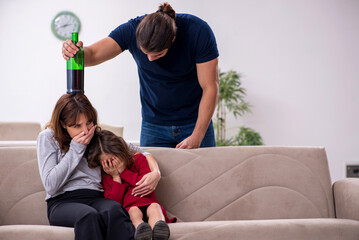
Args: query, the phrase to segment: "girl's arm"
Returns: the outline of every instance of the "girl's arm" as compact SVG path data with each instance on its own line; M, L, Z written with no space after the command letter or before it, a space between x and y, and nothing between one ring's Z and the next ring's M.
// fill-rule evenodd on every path
M102 179L102 182L104 190L104 194L105 198L108 198L118 202L122 205L123 205L123 203L125 191L128 185L127 184L123 184L115 180L111 175L104 175Z
M144 155L140 153L136 153L133 158L134 158L134 164L131 168L131 169L126 168L123 172L122 170L120 177L126 182L133 186L135 186L137 182L141 180L145 175L151 172L147 161Z

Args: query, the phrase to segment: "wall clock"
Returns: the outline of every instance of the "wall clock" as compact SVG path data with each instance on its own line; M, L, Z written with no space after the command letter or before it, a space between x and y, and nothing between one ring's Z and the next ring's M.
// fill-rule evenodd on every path
M57 38L61 40L71 39L72 33L73 32L79 32L80 28L80 21L78 17L73 13L68 11L63 11L61 12L60 12L54 17L52 21L51 26L52 31Z

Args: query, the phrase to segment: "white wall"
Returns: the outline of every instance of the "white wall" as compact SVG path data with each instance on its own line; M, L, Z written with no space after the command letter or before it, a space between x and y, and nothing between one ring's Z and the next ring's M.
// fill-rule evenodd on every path
M169 1L177 12L185 12L194 14L206 20L211 26L216 35L220 54L220 69L225 70L234 69L243 75L243 85L247 90L247 99L253 106L253 113L238 119L231 119L229 127L234 128L243 124L259 131L268 145L324 146L327 151L333 181L344 178L345 162L359 163L358 137L359 133L359 43L359 0L266 0L259 1L247 0L199 1L187 0ZM133 17L154 11L161 1L141 0L70 1L22 0L0 0L0 121L38 121L44 124L49 120L56 100L66 91L66 67L61 55L62 42L56 39L51 32L50 25L52 19L59 11L70 10L78 15L82 24L79 38L88 45L106 36L118 25ZM128 52L102 65L85 69L85 92L99 112L100 121L125 126L125 140L138 141L141 123L138 79L136 66L130 54ZM235 129L231 129L230 135L235 134Z

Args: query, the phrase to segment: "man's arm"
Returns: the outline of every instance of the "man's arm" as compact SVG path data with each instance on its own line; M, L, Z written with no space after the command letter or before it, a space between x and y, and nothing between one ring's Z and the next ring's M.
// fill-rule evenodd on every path
M218 100L219 90L218 65L218 58L209 61L204 63L200 63L196 65L197 68L198 80L203 92L199 107L197 121L194 129L191 135L178 144L175 148L198 148L202 141L207 130L215 109Z
M116 41L109 37L107 37L87 47L83 47L84 55L84 60L85 66L92 66L97 65L113 58L121 53L122 51L121 47L117 43ZM84 45L80 40L75 47L71 40L66 40L63 44L62 52L63 54L63 59L67 60L75 55L78 51L78 47L82 47Z

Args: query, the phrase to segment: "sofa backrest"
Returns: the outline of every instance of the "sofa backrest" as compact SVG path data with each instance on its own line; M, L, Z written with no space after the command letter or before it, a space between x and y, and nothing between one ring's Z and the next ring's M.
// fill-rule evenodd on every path
M169 213L169 215L174 215L182 221L236 220L275 219L306 218L324 218L335 217L330 175L325 149L321 147L296 147L251 146L247 147L228 147L206 148L193 150L163 149L148 149L156 158L160 167L162 176L156 192L157 197Z
M36 140L38 135L41 131L41 124L37 122L0 122L0 141L4 141L25 140Z
M162 177L155 192L159 201L166 209L169 216L175 216L181 221L231 220L309 218L323 218L334 217L334 208L330 177L326 154L324 148L310 147L281 147L262 146L258 147L223 147L186 150L163 148L146 148L157 160L161 170ZM37 164L36 147L0 147L0 225L11 224L47 224L45 194L39 175Z
M39 224L44 225L48 224L46 212L46 205L45 198L46 194L40 178L37 162L37 158L36 147L0 147L0 225L15 224Z
M123 137L124 127L125 126L119 125L115 125L103 123L98 123L98 124L103 130L107 130L112 132L118 136Z

